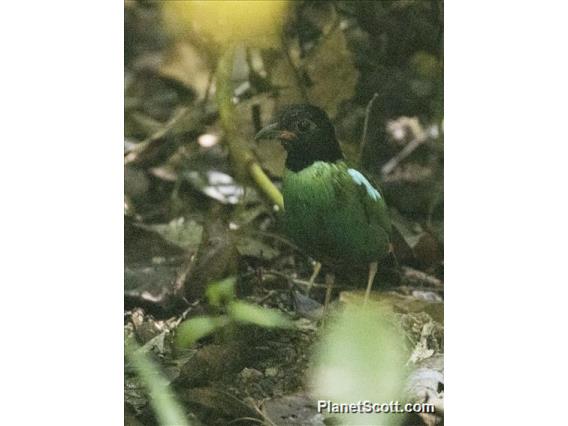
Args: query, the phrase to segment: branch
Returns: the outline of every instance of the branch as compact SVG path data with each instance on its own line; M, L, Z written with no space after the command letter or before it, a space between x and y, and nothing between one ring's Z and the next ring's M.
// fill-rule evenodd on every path
M413 152L424 142L426 138L416 138L404 146L404 148L400 151L385 164L383 166L381 169L381 173L385 176L389 174L406 158Z
M370 118L372 115L373 109L375 102L378 97L378 93L375 93L372 98L367 105L363 132L359 150L359 164L362 165L363 163L363 157L365 148L368 142L369 136L369 126Z
M243 139L238 135L237 126L233 101L233 90L231 82L231 76L233 63L234 47L229 47L221 57L218 64L216 77L217 87L217 102L222 125L224 129L230 153L231 159L236 170L238 177L242 178L247 175L253 180L264 195L280 208L284 209L284 204L282 195L278 189L271 181L264 172Z

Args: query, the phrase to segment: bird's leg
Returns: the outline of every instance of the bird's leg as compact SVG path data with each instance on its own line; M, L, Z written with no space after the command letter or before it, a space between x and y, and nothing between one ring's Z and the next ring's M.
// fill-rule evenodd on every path
M372 286L378 267L378 262L373 262L369 264L369 270L368 281L364 299L364 303L366 304L369 298Z
M320 272L322 265L321 263L316 261L313 268L313 272L309 280L308 286L306 291L306 295L309 296L311 290L316 278L317 278Z
M332 292L335 276L331 273L327 273L325 278L326 284L326 292L324 304L324 316L326 312L331 299Z

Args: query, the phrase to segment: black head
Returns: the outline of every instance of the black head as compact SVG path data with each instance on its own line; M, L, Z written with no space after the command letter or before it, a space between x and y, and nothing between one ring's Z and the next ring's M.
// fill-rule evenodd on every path
M290 105L281 112L273 123L265 127L256 135L255 139L279 139L288 154L285 167L293 171L299 171L317 161L329 161L333 162L343 158L333 125L325 112L319 108L308 104Z

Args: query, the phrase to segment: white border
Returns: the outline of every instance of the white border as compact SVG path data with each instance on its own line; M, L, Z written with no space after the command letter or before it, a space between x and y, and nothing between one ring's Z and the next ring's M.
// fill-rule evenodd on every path
M105 425L123 423L123 229L122 225L123 207L123 2L59 2L6 2L0 14L1 66L0 86L2 137L0 174L1 274L2 292L0 314L2 334L1 354L0 419L3 424Z

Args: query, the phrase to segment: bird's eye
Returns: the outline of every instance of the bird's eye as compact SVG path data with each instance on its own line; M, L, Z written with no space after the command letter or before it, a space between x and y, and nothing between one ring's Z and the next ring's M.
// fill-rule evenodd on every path
M296 124L297 130L301 132L305 132L314 128L316 126L315 125L311 120L307 119L300 119Z

